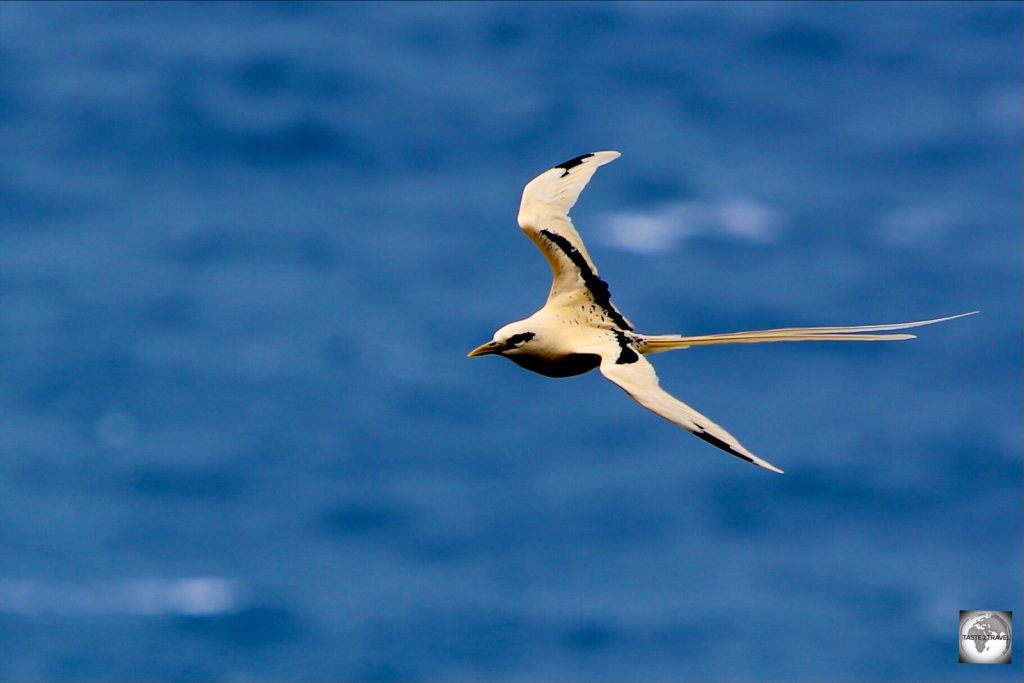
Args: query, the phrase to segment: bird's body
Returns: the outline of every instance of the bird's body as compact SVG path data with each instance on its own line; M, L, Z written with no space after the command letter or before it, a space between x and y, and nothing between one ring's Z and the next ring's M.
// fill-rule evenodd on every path
M528 318L505 325L495 333L493 339L470 352L470 357L498 353L531 372L555 378L575 376L597 368L644 407L677 424L706 441L735 456L775 472L782 471L751 453L723 428L661 389L653 366L643 357L648 354L699 345L785 341L874 341L911 339L914 335L881 333L926 325L962 316L907 323L850 327L790 328L697 336L640 334L612 303L609 288L599 275L568 213L598 167L618 158L619 152L605 151L582 155L542 173L525 186L518 218L520 226L542 251L552 268L553 280L546 304Z

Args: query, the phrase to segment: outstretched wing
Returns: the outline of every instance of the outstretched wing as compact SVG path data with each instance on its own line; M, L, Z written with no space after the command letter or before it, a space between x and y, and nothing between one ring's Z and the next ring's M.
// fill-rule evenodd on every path
M689 406L664 391L660 386L654 367L642 356L636 353L625 353L625 347L609 344L606 349L602 348L600 369L603 375L621 388L642 406L689 431L698 437L736 457L777 473L783 473L780 469L753 454L725 429Z
M533 179L525 187L518 216L519 225L544 254L553 271L553 281L548 300L581 294L597 306L602 317L621 330L633 330L633 325L611 304L609 288L598 276L598 272L569 216L569 212L576 202L582 190L593 176L599 166L609 163L621 155L615 151L600 151L579 156L552 168Z

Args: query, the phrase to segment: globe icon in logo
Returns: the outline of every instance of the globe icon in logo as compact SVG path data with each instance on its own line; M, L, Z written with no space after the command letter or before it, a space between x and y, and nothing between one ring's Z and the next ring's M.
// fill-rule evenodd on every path
M976 611L962 613L960 629L960 661L975 663L1009 663L1012 639L1012 632L1010 618L1007 612Z

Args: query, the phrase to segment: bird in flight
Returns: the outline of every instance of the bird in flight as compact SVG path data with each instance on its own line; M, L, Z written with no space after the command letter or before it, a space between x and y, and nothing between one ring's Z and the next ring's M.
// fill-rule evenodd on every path
M894 341L915 338L911 334L891 332L933 324L976 313L968 313L924 321L879 325L828 327L787 328L695 336L641 334L612 303L608 285L601 278L568 214L597 168L621 156L617 151L599 151L575 157L542 173L525 186L518 215L519 226L540 249L553 269L553 281L545 306L527 318L506 325L495 332L492 339L469 352L469 358L497 353L529 371L556 378L575 376L599 368L602 374L636 400L640 405L732 455L776 473L783 471L750 452L730 432L662 389L654 369L644 355L695 346L742 343L816 341Z

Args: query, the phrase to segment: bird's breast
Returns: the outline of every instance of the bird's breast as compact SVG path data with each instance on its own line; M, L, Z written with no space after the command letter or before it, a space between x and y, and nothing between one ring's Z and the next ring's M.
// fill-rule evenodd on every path
M523 368L548 377L559 378L569 377L583 374L598 367L601 362L601 355L587 353L571 353L563 356L545 357L522 354L512 354L505 356Z

